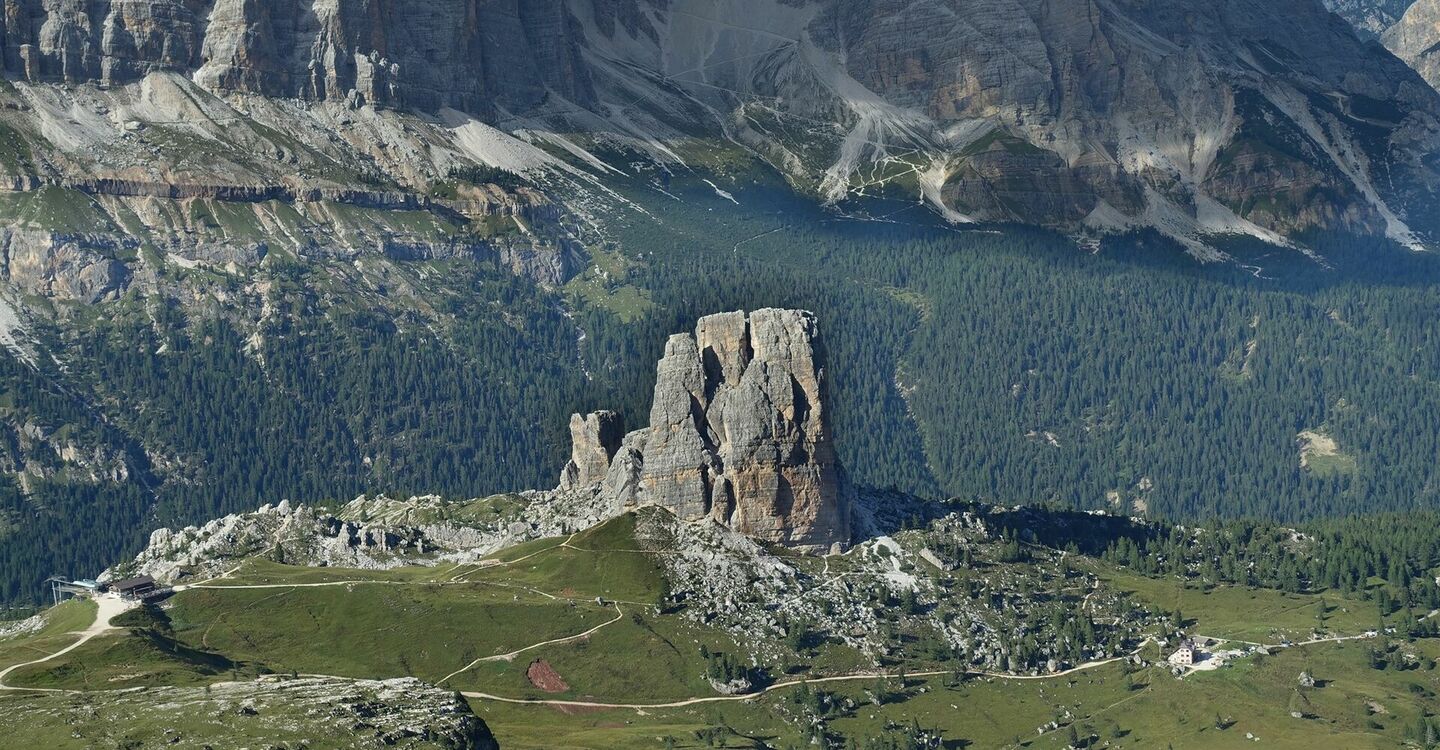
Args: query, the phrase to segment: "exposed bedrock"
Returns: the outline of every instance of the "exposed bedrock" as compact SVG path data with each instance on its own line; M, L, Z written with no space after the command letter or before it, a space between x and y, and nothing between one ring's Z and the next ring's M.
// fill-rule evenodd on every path
M1388 30L1383 37L1385 45L1395 54L1408 63L1433 86L1440 89L1440 0L1419 0L1409 7L1401 20Z
M524 108L540 102L552 91L584 104L594 98L575 42L578 32L563 0L302 0L3 0L4 68L11 74L31 81L96 82L108 85L128 83L158 69L181 72L213 90L240 91L278 97L383 104L433 110L449 107L477 113L493 111L495 105Z
M701 318L694 334L676 334L669 339L657 375L649 426L631 433L615 444L606 432L608 413L572 417L573 457L562 478L562 489L590 485L617 511L648 505L664 506L686 521L712 520L759 539L813 551L842 547L850 542L849 489L836 460L826 405L825 376L815 315L805 311L766 309L750 313L732 312ZM604 478L596 476L604 455Z
M586 415L573 415L570 424L572 447L571 458L561 474L560 489L591 486L602 482L624 435L622 422L618 414L608 411L601 411Z

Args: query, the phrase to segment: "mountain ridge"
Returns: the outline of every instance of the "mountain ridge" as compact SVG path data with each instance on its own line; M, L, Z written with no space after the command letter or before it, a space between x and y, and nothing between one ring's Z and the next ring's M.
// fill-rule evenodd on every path
M614 141L665 163L681 163L670 144L691 137L730 138L760 154L800 188L830 203L873 192L907 194L953 221L1019 222L1093 233L1154 226L1203 256L1221 257L1207 237L1239 232L1284 245L1308 229L1347 230L1420 246L1430 231L1428 212L1413 210L1440 182L1422 157L1440 141L1440 96L1389 54L1361 40L1316 0L1213 0L1211 22L1203 25L1186 3L1143 4L1068 0L1054 8L1029 0L956 4L939 0L733 0L716 7L696 2L547 0L537 3L449 1L414 7L382 0L320 2L304 13L267 2L106 2L82 12L11 0L3 36L6 71L29 86L76 85L120 90L177 75L199 91L238 102L248 97L300 103L288 113L260 101L243 106L285 129L326 111L315 124L340 132L347 111L377 106L429 114L429 118L375 125L394 141L383 149L358 144L361 170L422 192L445 176L418 147L446 137L439 127L471 116L568 150L603 174L608 168L564 136ZM74 149L47 124L34 152ZM467 155L489 166L518 167L491 152ZM130 107L143 128L144 107Z

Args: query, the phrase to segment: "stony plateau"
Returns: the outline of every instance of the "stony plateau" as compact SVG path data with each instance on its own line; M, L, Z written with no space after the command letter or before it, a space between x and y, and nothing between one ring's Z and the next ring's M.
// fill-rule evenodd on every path
M451 691L439 689L411 678L365 680L307 676L221 682L204 687L158 687L135 691L110 691L104 698L77 702L49 701L43 694L24 697L10 707L26 713L33 723L65 725L76 743L98 748L109 745L160 746L189 750L220 747L320 746L356 750L376 748L452 748L456 750L498 750L499 746L485 722ZM241 745L252 738L264 738L253 745Z

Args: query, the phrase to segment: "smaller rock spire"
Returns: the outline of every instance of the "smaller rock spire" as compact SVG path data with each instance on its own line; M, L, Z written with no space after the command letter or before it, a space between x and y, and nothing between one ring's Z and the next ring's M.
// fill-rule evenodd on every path
M621 417L613 411L598 411L585 416L573 414L570 421L570 431L572 442L572 455L560 477L559 489L563 490L596 485L603 480L622 441L624 434Z

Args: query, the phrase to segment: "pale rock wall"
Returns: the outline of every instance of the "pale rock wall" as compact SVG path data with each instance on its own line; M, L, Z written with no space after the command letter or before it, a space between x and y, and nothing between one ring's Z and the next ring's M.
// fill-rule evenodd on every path
M608 411L600 411L585 416L573 415L569 425L572 442L572 457L562 472L559 489L592 486L602 481L624 436L623 425L618 414Z
M447 107L475 113L491 113L496 103L514 107L534 106L552 91L584 104L594 96L580 60L574 21L562 0L236 0L3 0L4 16L0 28L6 73L32 81L95 82L107 85L125 84L156 70L178 71L217 91L234 91L317 101L331 100L413 107L432 111Z
M1380 36L1398 21L1415 0L1325 0L1326 7L1351 23L1362 37L1371 38Z
M1385 33L1383 40L1388 48L1413 68L1433 86L1440 90L1440 0L1419 0L1410 7L1401 20Z
M0 230L0 278L23 290L48 297L77 300L90 304L117 298L127 287L132 276L131 269L111 256L121 248L123 240L117 237L93 235L65 235L48 232L8 227Z
M726 131L775 162L797 183L835 201L849 194L877 162L912 153L924 184L891 186L917 190L946 216L1074 229L1153 225L1185 241L1238 231L1267 239L1315 228L1387 235L1415 248L1440 235L1432 205L1440 175L1430 158L1440 142L1440 97L1418 75L1314 0L436 0L0 0L4 74L13 79L116 87L159 73L179 75L222 97L244 94L354 108L371 104L450 117L453 108L507 127L627 136L647 142ZM1386 40L1433 81L1423 20L1431 0L1417 4ZM1395 16L1407 0L1330 0L1352 19ZM406 148L381 160L408 180L423 173L421 151ZM745 110L757 101L773 102L781 127L769 134L750 126ZM818 118L840 137L808 137L803 130ZM392 144L395 137L356 138Z

